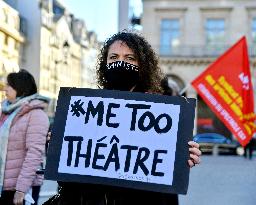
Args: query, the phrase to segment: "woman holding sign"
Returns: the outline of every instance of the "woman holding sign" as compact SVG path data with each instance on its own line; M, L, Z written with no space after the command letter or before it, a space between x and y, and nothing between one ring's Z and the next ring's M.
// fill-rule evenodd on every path
M121 32L114 35L106 41L101 51L101 54L98 62L97 73L99 86L101 86L105 89L129 91L149 93L156 93L163 94L164 92L161 85L162 75L158 63L158 58L148 42L141 36L135 33ZM190 158L188 161L189 166L192 167L196 164L200 163L199 157L201 152L197 143L192 141L188 143L191 146L190 151Z
M101 51L97 68L98 82L99 86L105 89L126 91L148 93L155 93L164 94L161 85L161 73L158 64L158 60L153 50L146 40L138 34L126 32L121 32L114 35L106 41ZM86 184L59 182L62 188L58 197L54 197L44 204L57 204L78 205L82 204L105 205L120 205L153 204L157 205L172 204L172 195L155 192L101 185ZM191 141L188 146L190 153L190 159L188 159L188 166L192 167L196 164L200 164L200 157L201 153L198 144Z

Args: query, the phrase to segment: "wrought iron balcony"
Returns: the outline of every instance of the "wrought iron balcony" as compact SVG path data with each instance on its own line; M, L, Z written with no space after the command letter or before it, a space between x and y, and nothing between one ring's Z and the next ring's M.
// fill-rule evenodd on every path
M217 57L219 56L229 49L232 45L204 45L192 46L180 45L182 46L177 46L173 47L169 46L159 46L155 47L155 48L158 53L160 57L193 57L197 58L206 57ZM249 57L256 57L256 44L252 44L248 46Z

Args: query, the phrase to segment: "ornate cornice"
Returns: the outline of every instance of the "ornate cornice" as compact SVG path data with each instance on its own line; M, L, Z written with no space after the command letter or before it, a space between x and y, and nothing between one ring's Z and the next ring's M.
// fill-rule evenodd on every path
M163 65L174 65L172 64L179 65L202 65L209 64L215 61L217 58L204 57L200 58L186 57L187 58L182 57L172 58L168 58L160 57L160 64ZM250 57L250 65L254 67L252 68L256 68L256 57Z

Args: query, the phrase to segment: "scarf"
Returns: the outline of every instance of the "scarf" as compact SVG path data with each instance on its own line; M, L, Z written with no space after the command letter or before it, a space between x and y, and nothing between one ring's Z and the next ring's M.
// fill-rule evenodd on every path
M0 128L0 198L3 188L4 174L5 168L7 151L8 139L12 122L15 117L19 112L22 108L24 104L36 99L46 102L49 102L49 99L40 95L36 94L34 94L29 96L21 98L17 98L15 102L13 103L8 102L10 101L4 100L2 103L2 113L9 114L7 118L4 122Z

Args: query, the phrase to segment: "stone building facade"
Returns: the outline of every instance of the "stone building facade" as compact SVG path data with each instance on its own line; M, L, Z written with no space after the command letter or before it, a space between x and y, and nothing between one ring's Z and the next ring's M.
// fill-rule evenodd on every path
M92 45L97 45L97 36L95 41L90 41L93 32L88 32L83 21L75 18L73 14L57 0L33 0L29 1L25 0L5 0L5 2L18 11L19 15L26 19L27 27L26 37L27 41L24 43L22 57L20 64L20 67L26 69L32 73L36 80L39 89L39 93L52 99L49 108L49 116L54 116L54 112L56 106L59 89L61 86L70 87L81 87L89 84L83 81L87 79L92 79L92 76L84 77L84 75L91 75L91 72L84 72L88 70L84 61L88 58L87 54L92 50L97 53L98 46L92 46Z
M246 36L249 49L251 68L251 72L253 79L255 92L256 60L256 0L250 0L239 1L235 0L147 0L143 0L143 14L142 19L143 33L160 57L161 67L164 72L168 77L176 82L180 90L186 87L186 96L198 98L198 118L216 118L213 114L202 101L190 84L190 82L194 79L203 71L226 50L243 36Z
M24 24L21 24L22 20L19 15L18 11L14 9L6 3L4 1L0 0L0 87L2 90L4 82L3 82L6 77L8 73L13 72L19 70L19 66L21 59L22 54L21 53L21 48L25 41L24 33L21 31L25 31ZM2 91L0 94L0 101L2 101L4 97L4 93Z

